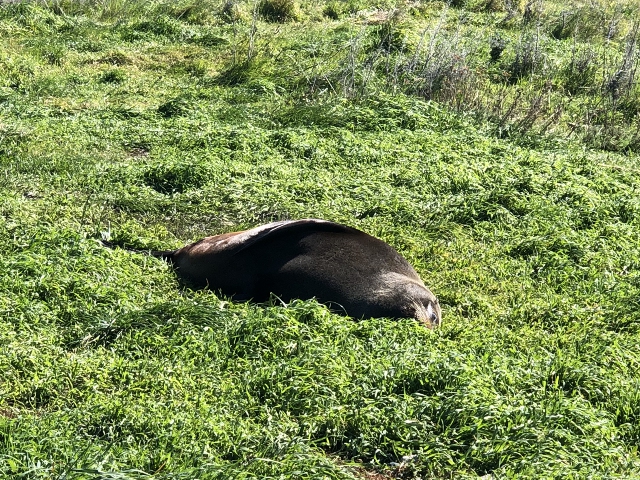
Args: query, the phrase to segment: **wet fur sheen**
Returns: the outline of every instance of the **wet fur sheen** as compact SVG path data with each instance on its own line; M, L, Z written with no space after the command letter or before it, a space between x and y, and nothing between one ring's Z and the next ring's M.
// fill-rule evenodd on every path
M177 250L152 253L172 262L181 278L197 287L207 287L237 300L267 301L272 292L284 301L315 298L335 311L355 318L384 317L417 319L429 327L440 325L441 313L437 299L424 284L410 264L388 244L359 230L331 222L313 219L275 222L249 230L208 237Z

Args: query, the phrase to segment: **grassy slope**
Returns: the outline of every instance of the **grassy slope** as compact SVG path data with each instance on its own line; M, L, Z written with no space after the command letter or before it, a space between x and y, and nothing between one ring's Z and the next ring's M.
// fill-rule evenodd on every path
M362 473L350 463L409 478L485 475L573 478L640 474L636 446L640 437L639 323L640 255L637 156L591 151L578 144L496 139L492 128L451 114L437 104L383 92L349 101L336 86L349 75L331 65L332 51L344 51L364 27L348 18L333 23L310 15L304 26L259 24L254 62L230 69L234 55L246 55L249 21L226 25L206 9L185 12L164 8L118 12L62 4L62 10L25 5L0 9L0 168L0 319L0 475L27 478L95 478L112 471L111 477L258 478L352 478ZM207 234L249 227L275 218L320 217L352 224L386 240L407 256L443 302L445 325L433 333L405 320L345 321L312 302L296 302L287 308L229 304L210 293L182 292L163 262L122 251L102 249L95 240L107 228L116 240L144 247L178 246Z

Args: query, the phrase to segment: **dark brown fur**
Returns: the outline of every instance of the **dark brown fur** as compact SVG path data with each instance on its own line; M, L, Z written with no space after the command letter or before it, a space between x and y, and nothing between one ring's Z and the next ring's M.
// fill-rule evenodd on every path
M429 327L438 326L442 320L438 300L423 283L411 265L388 244L356 229L323 220L307 219L272 223L249 230L208 237L175 251L151 252L156 256L171 260L181 278L198 287L207 287L237 300L267 301L272 293L286 302L296 298L305 299L316 298L336 311L356 318L371 317L415 318Z

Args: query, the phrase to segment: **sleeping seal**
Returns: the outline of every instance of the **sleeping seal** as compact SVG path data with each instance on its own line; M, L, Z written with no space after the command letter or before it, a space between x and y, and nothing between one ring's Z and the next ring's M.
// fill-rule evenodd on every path
M209 288L235 300L262 302L268 300L272 292L284 301L315 298L337 312L356 318L384 317L401 318L414 318L430 328L440 325L441 310L437 299L424 284L410 264L388 244L359 230L332 222L314 219L272 222L249 230L208 237L177 250L151 252L154 256L170 260L181 278L196 287Z

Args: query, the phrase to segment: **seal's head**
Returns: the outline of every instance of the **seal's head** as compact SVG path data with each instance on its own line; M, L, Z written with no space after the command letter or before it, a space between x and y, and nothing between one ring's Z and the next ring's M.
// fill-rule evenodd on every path
M394 308L394 306L400 306L401 310L398 315L393 315L402 318L413 318L428 328L434 328L440 326L441 322L441 310L438 299L424 284L420 279L416 273L412 270L410 275L388 272L383 275L381 283L383 287L376 290L375 293L388 308Z
M432 298L430 298L425 301L419 302L419 301L414 304L415 312L415 318L422 324L428 328L433 328L441 326L441 309L438 301L434 295L427 289L428 292Z

